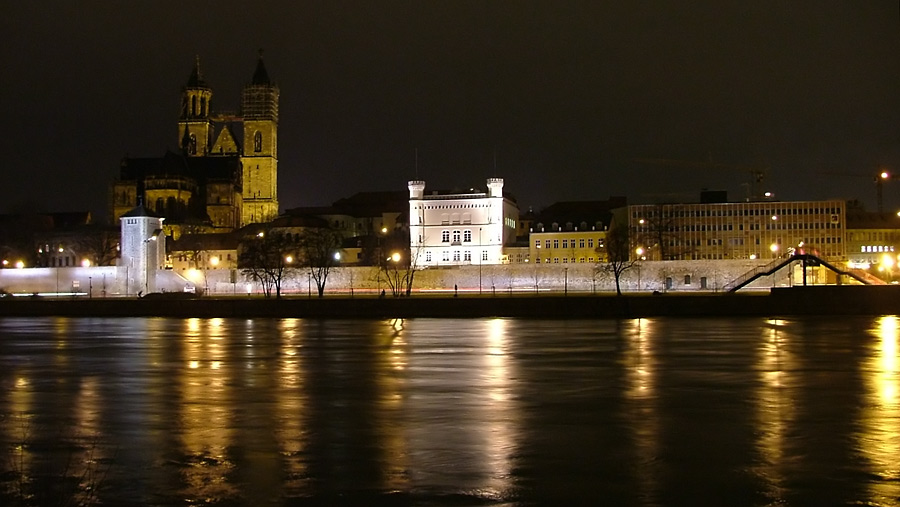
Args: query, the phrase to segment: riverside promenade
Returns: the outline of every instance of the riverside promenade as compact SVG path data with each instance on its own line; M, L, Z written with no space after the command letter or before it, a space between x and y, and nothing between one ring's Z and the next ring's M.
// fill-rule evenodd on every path
M784 317L806 315L900 315L900 286L810 286L806 287L775 288L765 292L733 293L628 293L623 295L555 293L537 295L511 294L459 294L414 294L410 297L395 297L328 295L322 298L291 295L280 299L256 297L193 297L181 294L141 298L95 298L91 299L7 298L0 299L0 317L21 316L109 317L286 318L431 318L497 317L581 319L594 318L633 318L667 316L701 317L734 316Z

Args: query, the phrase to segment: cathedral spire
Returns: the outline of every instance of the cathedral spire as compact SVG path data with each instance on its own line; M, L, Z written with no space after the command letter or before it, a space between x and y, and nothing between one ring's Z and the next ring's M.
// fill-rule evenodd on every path
M199 55L196 55L195 60L195 66L189 78L186 86L189 88L208 88L207 83L203 79L200 64L200 59Z
M260 49L258 61L256 69L253 75L252 82L251 84L256 85L270 85L271 83L266 70L263 60L263 49Z

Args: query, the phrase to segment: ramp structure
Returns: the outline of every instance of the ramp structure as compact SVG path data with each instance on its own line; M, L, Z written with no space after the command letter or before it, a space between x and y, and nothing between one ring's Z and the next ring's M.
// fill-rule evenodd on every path
M776 259L764 266L758 267L751 270L725 285L723 289L728 292L735 292L748 285L759 278L771 275L787 267L791 267L796 263L802 263L803 269L803 285L806 285L806 268L809 266L823 266L837 274L849 277L854 279L865 285L873 285L872 281L851 271L842 270L832 265L826 261L814 255L806 253L802 253Z

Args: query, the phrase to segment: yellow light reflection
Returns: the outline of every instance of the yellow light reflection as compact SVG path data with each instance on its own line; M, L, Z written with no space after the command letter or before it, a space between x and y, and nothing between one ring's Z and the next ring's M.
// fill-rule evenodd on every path
M900 333L900 322L896 316L885 316L878 319L877 326L873 331L874 339L872 349L862 369L865 375L864 381L868 388L870 399L860 416L860 428L858 447L870 464L873 480L866 481L870 496L869 503L873 505L891 505L900 497L900 428L897 424L900 419L900 402L898 402L898 386L900 386L900 374L898 374L898 341Z
M640 467L647 472L639 474L637 479L640 486L640 496L647 498L656 497L659 486L655 478L659 476L657 472L660 441L660 428L658 423L656 385L657 361L654 354L655 338L659 324L653 319L635 319L620 322L621 328L619 332L625 342L621 365L625 379L626 410L631 424L633 443Z
M767 488L766 494L772 500L778 503L784 502L785 491L785 472L783 468L786 438L795 419L796 394L791 385L790 373L796 370L798 359L789 346L789 330L787 322L777 319L769 319L763 329L757 353L757 364L755 369L758 373L760 379L757 383L756 400L757 437L756 446L759 458L756 472Z

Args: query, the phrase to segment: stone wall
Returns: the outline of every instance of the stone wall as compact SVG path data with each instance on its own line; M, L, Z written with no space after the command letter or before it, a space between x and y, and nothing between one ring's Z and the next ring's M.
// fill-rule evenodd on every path
M594 265L584 264L554 265L511 264L505 265L464 266L443 268L430 268L416 271L413 292L447 292L456 289L464 293L534 293L549 292L598 293L615 291L615 282L612 275L596 269ZM721 260L717 261L646 261L636 265L624 273L620 281L622 292L719 292L728 283L753 269L767 263L755 261ZM388 287L378 280L378 270L370 267L337 267L330 272L326 285L326 293L343 292L376 293ZM233 284L230 270L209 270L201 272L196 279L189 277L199 288L205 288L212 294L242 294L262 292L260 288L248 282L238 269ZM310 279L306 270L298 269L286 276L282 291L289 293L316 293L315 281ZM749 287L759 289L803 284L799 268L795 268L792 273L785 270L773 276L761 278ZM809 284L834 283L834 279L826 276L822 268L809 268L807 276Z

